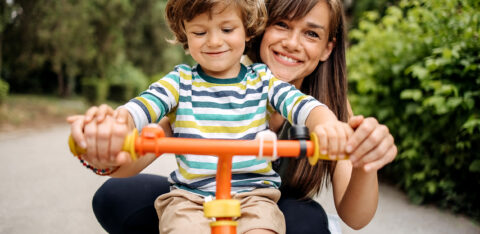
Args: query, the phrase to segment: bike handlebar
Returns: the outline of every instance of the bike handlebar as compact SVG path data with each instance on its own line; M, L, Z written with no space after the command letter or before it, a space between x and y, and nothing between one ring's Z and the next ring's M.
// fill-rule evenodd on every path
M263 148L263 155L273 155L275 151L278 157L294 157L305 156L309 157L310 164L315 165L319 159L326 160L332 160L326 155L320 155L318 148L318 141L315 134L310 134L311 140L275 140L275 142L271 140L265 140L262 145L260 140L227 140L166 137L163 131L160 127L147 126L142 129L141 135L135 128L126 138L122 150L130 153L132 158L137 160L137 155L141 156L148 153L152 153L159 156L165 153L182 154L213 155L248 156L259 155L261 145ZM86 150L78 146L70 135L69 144L71 152L76 156L86 153Z

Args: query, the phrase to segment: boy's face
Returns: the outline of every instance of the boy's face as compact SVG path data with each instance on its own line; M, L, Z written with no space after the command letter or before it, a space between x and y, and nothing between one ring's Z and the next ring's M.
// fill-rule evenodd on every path
M240 70L240 60L245 48L245 42L247 41L246 34L243 24L240 11L231 6L226 7L221 4L217 4L213 9L211 15L205 13L198 15L190 21L184 21L189 51L191 55L201 66L204 72L208 75L217 78L232 78L237 76Z

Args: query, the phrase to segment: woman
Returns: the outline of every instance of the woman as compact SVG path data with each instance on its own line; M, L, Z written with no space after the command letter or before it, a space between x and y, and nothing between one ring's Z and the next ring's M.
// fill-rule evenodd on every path
M310 167L305 160L281 161L279 168L282 172L282 197L278 204L286 217L287 233L328 233L328 223L324 209L310 198L319 192L322 184L331 181L336 209L342 220L349 226L355 229L361 228L368 224L373 217L377 206L378 196L377 170L393 160L397 151L392 138L385 126L380 124L373 118L353 117L346 95L347 87L345 61L345 37L343 13L340 0L273 0L268 2L269 23L263 36L257 39L249 53L251 60L266 63L277 77L293 84L304 92L313 96L329 106L339 119L346 121L356 130L346 147L351 160L341 160L336 163L326 162L320 163L315 167ZM164 177L149 175L140 175L124 179L109 179L97 192L93 200L93 207L97 218L104 228L111 233L140 232L158 232L157 219L153 204L156 197L168 191L170 186ZM72 134L79 143L82 139L82 118L72 118ZM289 128L279 116L273 116L270 122L271 129L283 133ZM103 157L87 159L98 167L112 165L129 157L122 155L117 162L110 162ZM127 166L136 168L138 173L155 158L145 157ZM99 120L112 111L102 106L96 116ZM100 127L96 129L87 125L84 134L90 134L102 131ZM87 112L86 121L95 117ZM99 110L89 110L93 113ZM168 127L168 123L161 126Z

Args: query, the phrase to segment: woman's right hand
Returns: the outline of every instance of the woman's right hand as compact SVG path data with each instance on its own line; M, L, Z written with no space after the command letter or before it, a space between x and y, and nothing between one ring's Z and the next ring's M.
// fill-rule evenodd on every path
M377 120L373 117L365 118L362 116L354 116L349 120L349 124L355 131L351 138L349 138L347 145L347 152L350 156L350 160L355 168L362 168L366 171L377 171L392 161L393 161L397 154L397 148L394 143L394 139L389 130L385 125L379 124Z
M128 123L128 111L121 108L115 111L110 107L106 105L102 105L98 107L91 107L84 116L79 115L71 116L66 120L71 124L71 134L76 143L81 147L87 149L86 154L81 157L95 168L105 168L117 166L130 162L130 157L128 153L121 151L125 137L129 133L130 129Z
M114 110L108 105L102 104L103 105L90 107L86 112L85 115L75 115L67 117L67 121L71 126L71 134L76 143L82 148L86 149L87 147L84 131L85 126L94 120L95 116L98 122L102 122L107 115L113 115Z

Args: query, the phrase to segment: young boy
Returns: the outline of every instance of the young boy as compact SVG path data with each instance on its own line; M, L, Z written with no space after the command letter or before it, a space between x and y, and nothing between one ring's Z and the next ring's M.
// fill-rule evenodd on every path
M262 0L169 0L166 7L167 19L177 41L184 46L198 64L194 66L180 65L141 94L121 107L129 112L128 120L125 125L133 123L138 130L150 123L158 122L165 116L169 117L173 135L177 137L220 139L254 139L256 134L268 128L268 121L270 114L276 111L294 124L304 124L320 136L326 136L325 132L336 134L347 134L351 131L347 125L338 121L331 111L313 98L303 94L292 86L273 77L269 69L263 64L244 66L239 63L248 41L262 31L266 21L266 12ZM159 218L160 233L209 233L208 221L203 215L204 196L214 195L216 184L215 180L217 156L176 155L178 169L171 173L172 191L157 198L155 205ZM253 157L233 157L232 188L233 198L241 201L242 216L238 220L238 233L285 233L285 219L276 204L280 196L279 188L280 176L272 169L270 161L258 160ZM326 138L319 137L321 142L326 143Z

